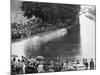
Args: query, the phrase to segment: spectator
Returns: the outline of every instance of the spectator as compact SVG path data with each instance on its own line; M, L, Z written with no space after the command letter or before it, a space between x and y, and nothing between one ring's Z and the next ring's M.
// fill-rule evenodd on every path
M40 63L37 68L38 72L38 73L42 73L45 72L43 66L44 66L43 63Z
M62 67L62 62L61 64L60 60L58 60L55 65L55 70L56 72L61 71Z
M23 66L24 66L22 62L18 59L18 62L16 64L17 72L18 74L22 74L23 72Z
M76 64L80 64L80 61L78 59Z
M12 72L15 72L16 70L15 63L16 65L16 58L12 58L14 59L11 61L11 68Z
M63 67L61 67L65 70L68 70L67 65L67 63L63 63Z
M91 59L90 64L90 70L93 70L94 68L94 63L93 59Z
M86 70L88 70L88 63L86 58L85 61L84 65L86 66Z

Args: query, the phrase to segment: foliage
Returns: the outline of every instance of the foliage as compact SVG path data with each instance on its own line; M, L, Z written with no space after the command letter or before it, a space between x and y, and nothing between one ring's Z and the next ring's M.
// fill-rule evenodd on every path
M34 2L26 2L26 1L22 3L21 9L24 13L24 16L28 17L26 18L31 18L34 14L37 18L38 16L41 20L42 18L43 23L46 23L44 22L52 24L56 24L58 21L59 20L62 22L64 22L68 20L70 20L70 23L72 23L75 19L76 16L80 10L80 6L78 5L66 4L62 4L48 3Z

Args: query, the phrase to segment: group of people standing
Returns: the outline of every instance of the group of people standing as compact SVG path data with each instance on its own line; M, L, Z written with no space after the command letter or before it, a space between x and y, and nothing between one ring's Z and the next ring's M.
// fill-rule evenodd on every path
M83 59L83 63L86 67L86 70L91 69L89 70L93 70L95 67L95 65L93 59L90 60L90 63L88 63L87 59Z
M47 59L49 60L37 59L34 57L29 59L25 57L22 56L21 59L18 59L14 57L11 62L11 71L12 75L20 74L24 74L37 73L53 72L70 71L73 70L77 70L77 67L75 66L70 66L67 64L71 62L65 62L63 63L58 60L55 62L51 60ZM93 59L90 60L90 63L88 63L87 59L84 59L83 62L84 66L85 64L85 69L88 70L88 69L93 70L95 67ZM80 64L80 62L81 61L77 60L76 64Z

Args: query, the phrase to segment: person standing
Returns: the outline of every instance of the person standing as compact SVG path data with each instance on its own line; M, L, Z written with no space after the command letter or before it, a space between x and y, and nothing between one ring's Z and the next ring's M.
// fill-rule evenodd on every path
M90 70L93 70L94 68L94 63L93 59L91 59L90 64Z
M85 61L84 65L86 66L86 70L88 70L88 63L86 58Z
M16 62L16 58L14 57L12 61L11 59L11 74L14 75L16 72L16 65L15 67Z
M39 73L43 73L44 71L43 65L44 67L43 63L40 62L40 63L37 68L38 72Z
M23 74L23 64L18 58L18 62L16 63L17 71L18 74Z
M68 70L67 65L68 67L67 63L63 63L63 66L62 67L65 71Z

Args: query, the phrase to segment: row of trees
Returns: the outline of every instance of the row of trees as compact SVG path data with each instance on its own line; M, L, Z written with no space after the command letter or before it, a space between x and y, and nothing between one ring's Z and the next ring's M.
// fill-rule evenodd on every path
M22 2L21 10L24 12L24 16L28 18L31 18L34 14L37 18L38 17L43 20L41 21L44 23L56 24L59 20L62 22L70 21L68 22L72 23L75 19L75 18L79 12L80 10L80 6L78 5L67 4L66 6L66 4L62 4L48 3L34 2L28 2L24 1L26 2Z

